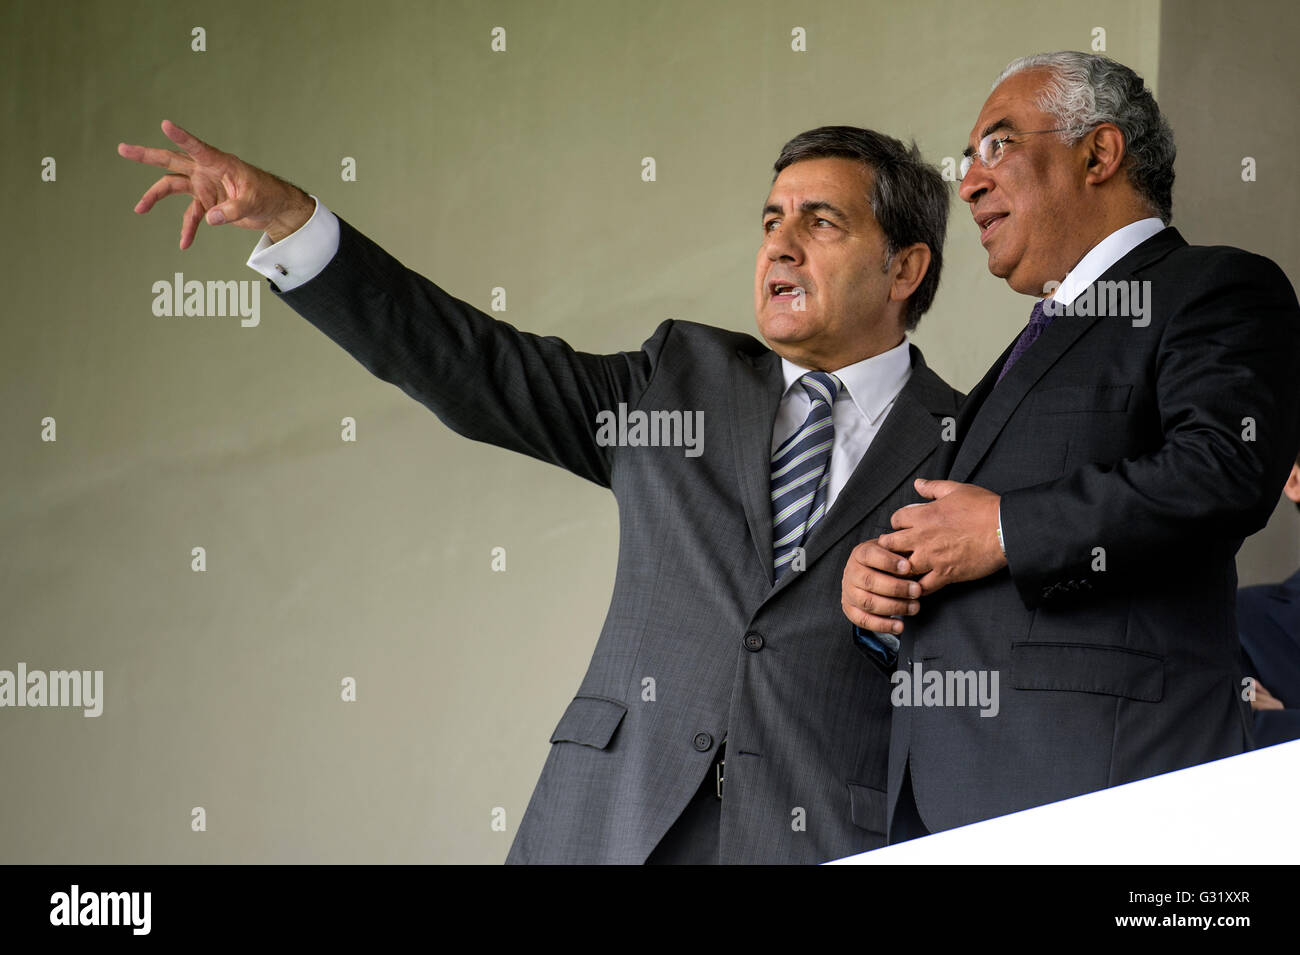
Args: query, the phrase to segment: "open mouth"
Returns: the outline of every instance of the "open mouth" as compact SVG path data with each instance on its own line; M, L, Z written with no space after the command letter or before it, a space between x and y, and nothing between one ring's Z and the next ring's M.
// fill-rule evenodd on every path
M980 230L981 243L986 242L991 235L998 229L1001 222L1009 214L1001 212L988 212L975 215L975 221Z
M787 281L774 280L768 283L769 298L774 301L791 301L805 294L802 287Z

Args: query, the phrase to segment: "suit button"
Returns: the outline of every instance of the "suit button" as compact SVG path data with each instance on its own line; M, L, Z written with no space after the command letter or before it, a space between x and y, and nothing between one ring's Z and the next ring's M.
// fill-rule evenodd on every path
M694 738L693 743L695 748L701 752L707 752L712 746L713 739L710 734L703 732L699 732Z
M746 649L752 652L758 652L764 647L764 638L760 633L752 631L745 634L743 640L743 644Z

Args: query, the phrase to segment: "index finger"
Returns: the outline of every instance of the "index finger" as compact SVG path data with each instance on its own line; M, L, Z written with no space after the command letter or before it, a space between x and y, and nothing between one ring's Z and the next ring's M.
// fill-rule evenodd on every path
M916 513L909 515L908 510L912 508L924 508L931 502L925 501L907 504L893 512L891 516L891 527L896 530L900 530L912 527L915 523Z
M188 175L197 161L209 159L215 150L210 146L169 120L163 120L162 129L165 135L184 150L184 152L123 143L118 146L119 155L131 160L160 167L169 171Z
M170 150L123 143L119 143L118 152L120 156L135 161L156 166L172 172L188 175L194 166L193 160L183 154Z
M901 555L889 550L880 544L878 538L862 542L851 553L851 558L862 564L874 569L884 571L890 574L908 574L911 570L909 562Z
M162 129L165 135L196 160L202 161L211 153L217 151L211 146L169 120L163 120Z

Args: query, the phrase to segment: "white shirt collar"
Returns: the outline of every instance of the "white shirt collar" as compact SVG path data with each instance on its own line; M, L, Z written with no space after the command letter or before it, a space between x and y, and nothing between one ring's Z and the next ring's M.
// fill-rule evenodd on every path
M1158 217L1149 217L1131 223L1113 232L1091 249L1065 277L1052 296L1061 306L1068 306L1114 264L1139 245L1167 227Z
M831 372L843 383L842 393L846 392L869 422L874 424L879 416L888 408L911 374L909 339L904 335L903 341L897 346L884 352ZM784 397L803 375L810 371L782 358L782 365L785 384Z

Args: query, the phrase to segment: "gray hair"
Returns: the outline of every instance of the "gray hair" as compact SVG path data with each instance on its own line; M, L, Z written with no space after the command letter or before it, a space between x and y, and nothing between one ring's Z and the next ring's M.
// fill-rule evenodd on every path
M929 246L931 257L926 273L906 303L905 328L911 332L932 303L938 288L943 262L943 251L949 207L949 190L940 172L924 160L914 142L909 146L894 138L872 130L848 126L826 126L801 133L785 144L774 166L776 176L789 165L807 159L834 157L856 159L873 172L873 184L869 200L871 209L886 238L887 248L886 270L900 249L919 242Z
M1024 56L1009 63L994 83L994 88L1015 73L1036 69L1046 70L1050 77L1036 105L1056 118L1058 125L1068 128L1059 138L1069 146L1079 141L1089 131L1102 123L1112 123L1120 129L1125 143L1124 167L1130 182L1166 225L1171 221L1175 150L1172 130L1140 76L1128 67L1103 56L1074 51L1061 51Z

